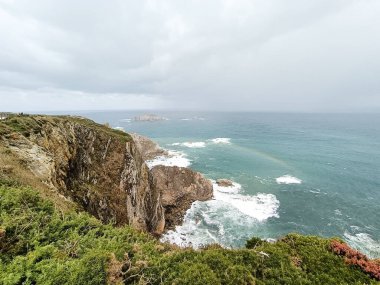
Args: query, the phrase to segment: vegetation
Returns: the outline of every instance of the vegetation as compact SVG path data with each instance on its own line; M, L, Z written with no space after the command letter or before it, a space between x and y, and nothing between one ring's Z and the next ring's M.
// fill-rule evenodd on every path
M57 117L52 117L57 120L61 119L65 120L79 124L84 125L94 130L106 133L112 136L116 136L120 139L124 141L131 141L132 137L127 133L121 130L111 128L108 122L105 125L99 124L89 119L77 116L55 116Z
M333 253L330 247L331 240L315 237L291 234L274 244L256 240L254 247L250 249L227 250L215 245L200 250L182 249L166 244L162 244L146 233L139 232L129 227L116 228L111 225L104 225L94 218L85 213L64 213L55 208L53 204L41 198L35 190L22 186L2 178L0 185L0 284L7 284L152 284L320 284L379 284L358 268L346 264L343 258Z
M124 141L131 141L132 139L130 135L125 132L98 124L91 120L82 117L76 116L55 116L33 115L20 115L12 114L5 119L0 121L0 135L8 135L13 132L22 134L26 137L30 136L32 132L38 134L42 129L42 125L48 122L53 124L69 122L87 126L91 128L96 131L100 131L116 137Z
M373 260L369 260L368 257L358 251L351 248L343 242L333 240L331 244L332 249L335 254L339 255L344 257L346 263L355 266L359 267L360 269L368 274L375 279L380 280L380 262L378 259L377 261Z

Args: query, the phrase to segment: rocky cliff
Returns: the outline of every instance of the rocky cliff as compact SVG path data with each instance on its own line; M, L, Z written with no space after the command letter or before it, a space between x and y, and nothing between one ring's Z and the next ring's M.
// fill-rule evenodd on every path
M212 186L199 174L188 169L177 170L159 167L155 170L150 171L144 162L147 157L146 153L142 154L141 144L135 142L129 134L92 122L84 118L64 116L59 117L39 116L12 116L0 122L0 143L41 181L48 186L49 191L56 192L64 199L69 199L105 223L113 222L117 225L129 224L135 228L159 234L163 232L165 228L172 227L182 221L182 217L193 201L199 198L203 200L212 197ZM145 140L147 145L151 146L155 143ZM162 154L162 150L157 147L156 151Z
M181 224L186 212L194 201L203 201L211 199L213 195L213 187L210 179L205 179L203 175L186 167L157 165L150 169L151 178L150 183L151 189L160 193L161 199L161 203L164 209L165 217L165 229L172 229L177 225ZM170 157L170 153L157 146L159 145L146 137L136 134L131 134L133 139L136 144L137 148L145 161L153 159L156 157Z
M172 167L159 165L152 168L151 173L152 173L151 188L160 191L162 197L161 202L165 212L165 218L166 222L165 227L167 229L172 229L177 225L182 223L186 211L190 208L192 203L197 200L202 201L208 200L212 198L213 190L212 183L203 177L203 175L188 168L174 166Z
M113 222L118 225L129 224L136 228L153 232L162 231L164 223L163 209L161 205L160 192L151 190L149 183L149 170L143 161L131 137L125 133L107 128L86 119L67 117L56 117L35 116L31 117L14 117L2 122L5 126L2 136L2 142L14 153L22 159L31 171L54 191L58 192L77 203L84 209L106 223Z

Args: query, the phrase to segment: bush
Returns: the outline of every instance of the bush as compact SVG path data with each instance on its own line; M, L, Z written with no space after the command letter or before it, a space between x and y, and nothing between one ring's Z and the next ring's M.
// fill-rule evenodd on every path
M380 281L380 264L375 261L369 260L367 256L363 254L358 251L351 248L345 243L334 239L331 243L331 248L334 253L340 256L343 256L346 263L355 266L359 267L362 271L368 274L372 277Z
M246 241L246 245L245 245L247 249L253 249L264 244L266 241L263 240L257 237L252 237L252 238Z
M124 280L124 284L224 284L345 284L379 284L361 271L358 266L361 262L346 264L343 258L359 257L357 253L351 254L341 245L331 248L331 240L317 237L289 234L274 244L261 241L258 237L247 240L247 247L252 249L226 249L213 245L199 250L183 249L160 243L149 235L135 230L127 226L115 228L110 225L104 225L94 218L85 213L76 213L62 214L54 208L52 204L40 198L33 189L6 184L0 185L0 284L118 284ZM360 257L355 260L365 260Z

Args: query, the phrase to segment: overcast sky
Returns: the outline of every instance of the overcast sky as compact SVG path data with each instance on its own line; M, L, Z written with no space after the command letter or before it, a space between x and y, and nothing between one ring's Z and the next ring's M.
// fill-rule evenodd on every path
M362 111L380 111L380 0L207 0L165 1L87 0L0 0L0 111L34 111L116 109L178 109L329 112Z

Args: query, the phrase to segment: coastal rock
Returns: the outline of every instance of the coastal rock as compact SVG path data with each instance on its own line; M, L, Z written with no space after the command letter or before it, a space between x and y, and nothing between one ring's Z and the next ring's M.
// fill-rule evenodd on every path
M146 137L135 133L131 133L133 134L130 134L134 141L137 147L137 148L141 155L144 161L150 160L153 159L158 156L167 156L169 155L167 151L163 150L157 143Z
M234 186L233 182L231 180L225 179L218 179L217 181L216 179L216 184L221 187L230 187Z
M211 199L213 194L212 183L201 174L188 168L173 166L164 166L161 165L153 167L150 171L151 183L151 188L155 191L160 192L161 196L161 203L165 210L165 229L171 229L182 223L184 215L194 201L203 201ZM132 137L140 153L145 161L153 159L159 156L169 157L170 155L167 151L162 149L158 144L146 137L136 134L131 134Z
M193 202L198 200L203 201L211 199L213 194L213 190L212 183L201 174L188 168L163 166L159 165L151 169L151 188L155 191L160 192L161 196L162 206L164 207L165 213L166 229L171 229L175 226L181 224L186 211L188 210Z

